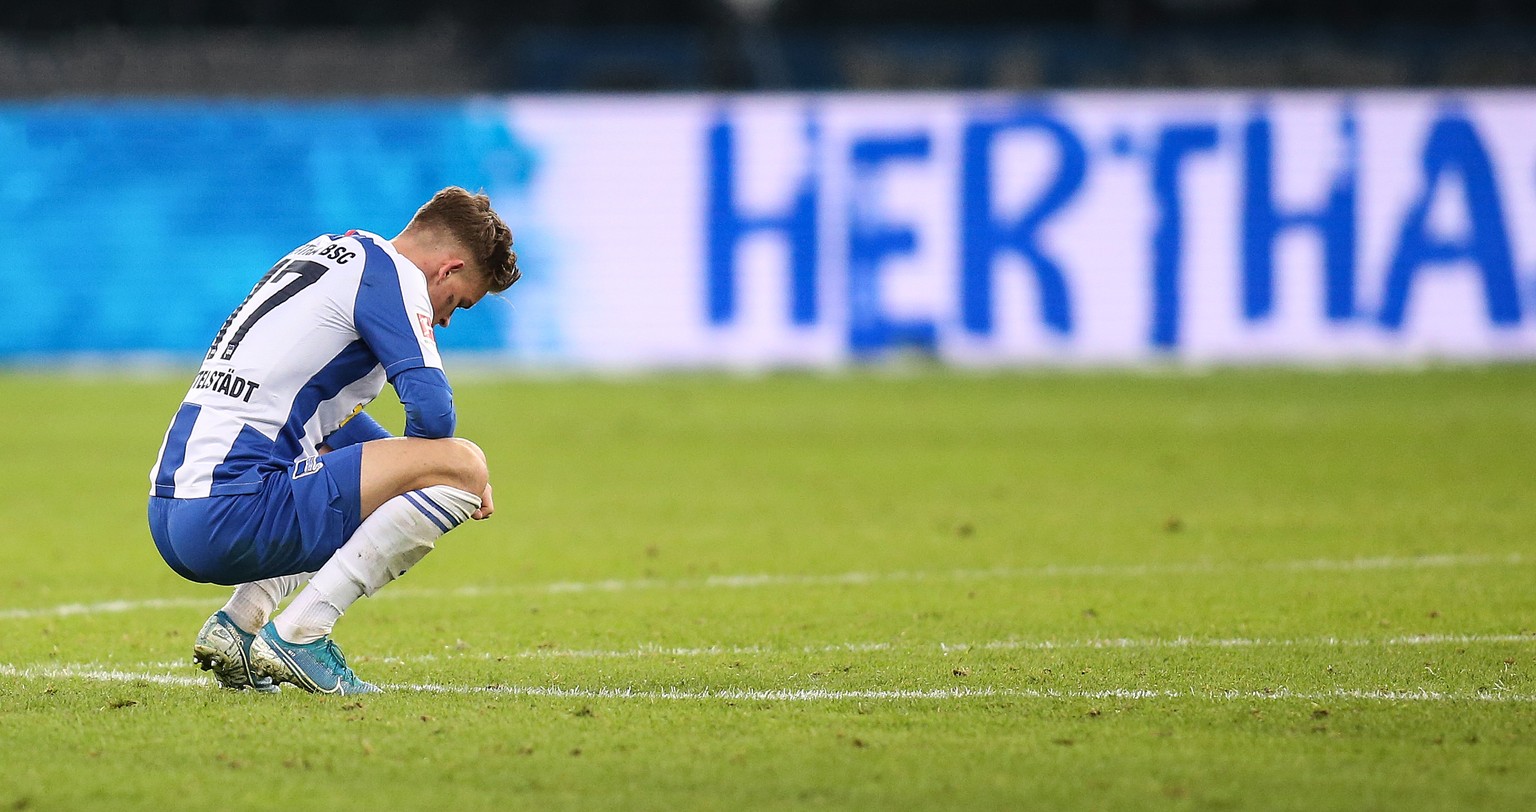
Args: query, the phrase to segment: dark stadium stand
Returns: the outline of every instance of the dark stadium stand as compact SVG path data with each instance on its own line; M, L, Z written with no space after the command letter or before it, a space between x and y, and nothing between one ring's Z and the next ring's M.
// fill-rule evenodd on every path
M873 0L542 0L513 4L476 0L442 0L436 3L348 0L135 3L107 0L66 3L13 0L0 5L0 97L16 98L119 94L268 96L437 95L471 92L637 90L1193 87L1516 86L1536 80L1536 4L1511 0L1043 0L1032 2Z

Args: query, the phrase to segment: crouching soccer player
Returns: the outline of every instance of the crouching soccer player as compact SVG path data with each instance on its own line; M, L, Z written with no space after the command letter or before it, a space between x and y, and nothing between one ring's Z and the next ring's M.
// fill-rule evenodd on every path
M267 273L221 327L169 428L150 477L149 524L157 549L170 567L189 580L236 586L228 603L205 622L194 643L194 658L226 688L274 692L283 681L313 692L352 694L379 690L353 674L329 633L349 605L404 573L434 547L435 539L467 520L488 518L494 509L485 456L475 444L453 437L456 419L451 392L435 345L433 327L447 327L455 311L511 286L520 276L510 232L485 197L452 186L434 195L392 241L360 230L320 236L289 253ZM405 437L394 438L363 411L389 381L406 411ZM308 584L274 620L277 605L308 578Z

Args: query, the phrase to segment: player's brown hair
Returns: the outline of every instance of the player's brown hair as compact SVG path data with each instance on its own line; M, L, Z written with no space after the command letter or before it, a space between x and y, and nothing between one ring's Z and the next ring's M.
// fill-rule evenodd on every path
M482 193L472 193L461 187L450 186L438 192L418 210L405 231L435 231L447 235L465 249L492 292L504 291L517 281L521 276L510 230L496 212L492 210L489 197Z

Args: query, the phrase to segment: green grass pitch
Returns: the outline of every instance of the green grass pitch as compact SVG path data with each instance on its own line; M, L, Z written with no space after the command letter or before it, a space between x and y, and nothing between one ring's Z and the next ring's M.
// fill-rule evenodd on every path
M336 636L363 677L392 687L386 695L358 699L222 692L190 664L191 636L227 590L183 582L158 560L143 524L147 471L188 378L0 373L0 450L0 809L222 809L1536 809L1536 367L1396 372L1226 371L1203 375L1133 373L679 376L618 380L465 379L459 386L460 433L481 443L491 459L498 515L449 534L418 568L344 617ZM375 413L398 428L398 406Z

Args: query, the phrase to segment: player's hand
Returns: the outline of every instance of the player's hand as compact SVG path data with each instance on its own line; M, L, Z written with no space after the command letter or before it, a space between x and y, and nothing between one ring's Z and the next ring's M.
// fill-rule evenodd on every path
M492 487L488 481L481 495L481 500L482 504L480 508L471 514L471 518L477 520L482 520L490 517L494 511L494 507L492 495Z

